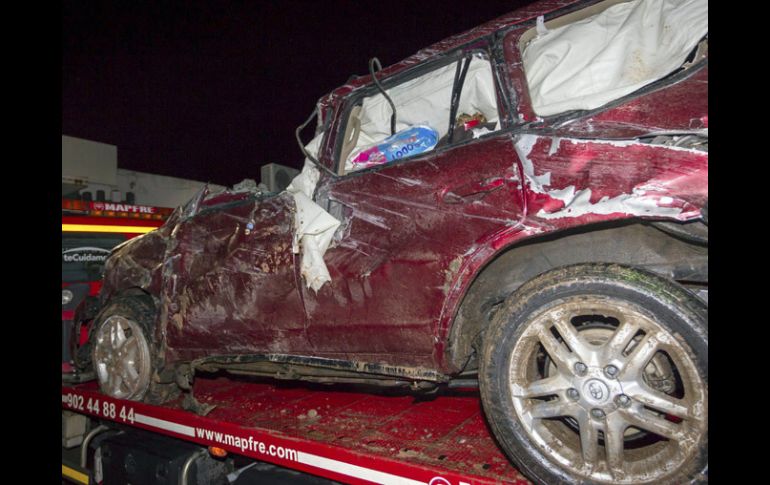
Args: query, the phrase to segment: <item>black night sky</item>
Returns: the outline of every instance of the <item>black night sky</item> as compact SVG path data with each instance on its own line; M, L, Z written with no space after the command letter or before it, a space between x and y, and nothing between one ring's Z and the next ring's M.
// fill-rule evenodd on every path
M294 129L307 118L319 97L343 83L353 74L366 74L368 58L377 56L386 67L430 44L506 13L527 2L511 0L457 1L375 1L190 2L63 2L62 133L118 146L118 162L123 168L231 185L245 178L259 179L259 165L272 162L298 167L303 160L294 138Z

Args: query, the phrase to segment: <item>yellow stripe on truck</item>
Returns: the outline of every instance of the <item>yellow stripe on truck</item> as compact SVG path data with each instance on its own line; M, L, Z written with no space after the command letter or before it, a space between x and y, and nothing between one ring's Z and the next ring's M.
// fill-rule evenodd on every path
M156 229L156 227L150 226L130 226L108 225L68 224L62 224L62 232L86 232L109 233L147 233Z
M66 477L70 479L86 485L90 484L89 483L89 477L85 474L74 469L66 466L62 464L62 476Z

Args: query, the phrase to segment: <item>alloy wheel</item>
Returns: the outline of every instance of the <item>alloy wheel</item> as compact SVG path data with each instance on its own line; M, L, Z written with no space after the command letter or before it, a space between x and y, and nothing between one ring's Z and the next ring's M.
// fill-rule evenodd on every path
M119 315L114 315L107 318L98 329L94 342L94 366L102 391L113 397L125 399L140 399L149 386L151 372L150 351L148 343L140 326L134 321Z
M532 318L510 354L510 391L517 417L532 440L571 473L596 481L629 482L648 481L665 476L692 457L706 429L706 405L705 386L685 344L673 336L642 309L626 301L603 296L578 296L557 301ZM609 322L602 338L596 338L597 331L589 326L582 330L579 322L597 319ZM668 381L659 386L655 378L662 367L671 372ZM628 440L629 436L646 436L645 440ZM543 366L543 353L551 364Z

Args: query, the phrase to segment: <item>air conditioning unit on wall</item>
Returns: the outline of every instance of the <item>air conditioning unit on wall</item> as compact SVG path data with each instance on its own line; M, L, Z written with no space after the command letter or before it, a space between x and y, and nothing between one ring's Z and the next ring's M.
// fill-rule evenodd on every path
M299 170L286 166L274 163L272 163L261 166L261 183L267 186L269 192L279 192L284 190L289 184L295 176L299 174Z

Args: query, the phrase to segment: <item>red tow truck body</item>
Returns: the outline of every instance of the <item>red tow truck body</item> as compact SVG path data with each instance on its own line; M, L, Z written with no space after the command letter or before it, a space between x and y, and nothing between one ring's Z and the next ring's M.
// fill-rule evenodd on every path
M524 484L530 482L514 468L494 441L484 418L478 393L472 390L460 390L430 398L421 398L408 393L381 392L376 394L341 385L329 386L292 382L215 377L195 378L194 391L197 401L216 407L204 417L182 409L182 398L161 406L111 398L99 392L96 382L62 387L62 410L87 415L108 427L137 428L198 444L202 451L218 448L234 454L344 483L459 485L503 483ZM63 476L80 483L89 483L90 471L63 464Z

